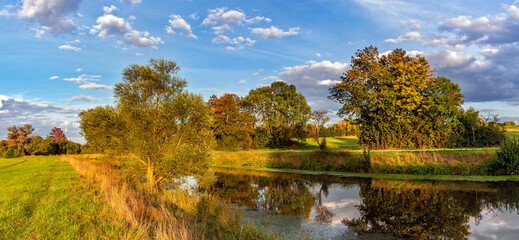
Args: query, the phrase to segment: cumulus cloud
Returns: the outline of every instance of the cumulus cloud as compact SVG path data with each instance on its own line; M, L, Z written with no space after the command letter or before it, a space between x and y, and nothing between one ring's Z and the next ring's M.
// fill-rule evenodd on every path
M245 13L240 9L229 9L226 7L221 8L217 8L208 10L209 13L207 17L203 20L202 25L209 26L226 26L231 27L229 26L248 24L253 24L264 21L269 23L272 19L261 16L257 16L252 18L247 18Z
M220 44L224 43L230 45L226 46L226 50L239 50L245 47L250 47L254 45L256 41L246 36L228 37L231 33L235 32L234 28L239 26L244 27L262 22L272 22L270 18L259 16L248 18L244 11L238 8L236 9L228 9L226 6L221 8L209 9L207 17L202 22L202 26L210 27L213 34L217 36L213 38L212 42ZM172 29L168 30L168 32L172 32Z
M340 82L340 77L345 71L349 69L349 64L341 62L322 61L318 62L314 61L309 61L305 64L291 67L284 67L282 72L277 75L279 79L290 84L294 84L300 92L304 94L311 107L318 110L337 110L340 106L326 98L329 94L328 89L334 84Z
M270 26L269 28L255 28L251 29L252 34L261 35L262 39L277 38L281 38L281 37L297 35L299 34L299 28L297 27L290 28L288 31L284 31L284 30L274 26Z
M86 83L79 86L79 88L83 89L98 90L113 90L113 86L110 86L96 83L88 82L90 83Z
M241 80L240 79L239 84L245 84L246 82L246 80Z
M420 33L418 32L409 32L395 39L388 39L384 40L385 42L396 43L407 41L421 41L422 39L422 37Z
M514 5L502 5L506 13L499 14L495 16L486 16L475 18L471 16L460 16L448 19L440 23L438 30L442 32L454 33L458 44L471 44L486 45L484 44L496 45L519 42L519 9Z
M98 24L91 27L90 32L92 34L96 34L100 37L105 38L110 38L118 37L122 39L117 42L120 44L126 44L135 47L150 47L154 49L158 49L157 44L164 44L160 37L156 37L150 36L150 33L146 31L141 32L137 30L132 29L131 24L123 18L111 14L118 9L112 5L109 7L105 6L103 9L105 13L103 16L98 17L96 21Z
M21 9L17 12L18 18L29 19L33 19L37 20L41 27L37 30L38 34L50 33L51 34L59 34L68 33L74 30L75 26L69 15L75 13L81 0L22 0L23 3Z
M0 138L5 138L7 133L6 128L15 125L31 124L35 129L34 134L43 136L47 136L53 127L59 127L63 129L69 139L79 142L85 142L79 135L79 130L77 120L77 114L82 110L79 108L67 108L56 106L50 103L44 104L20 99L16 99L8 96L0 95L0 123Z
M60 77L58 76L52 76L48 79L53 80L57 79Z
M80 47L76 47L66 44L67 45L62 45L58 47L59 49L64 50L77 52L81 50L81 48Z
M170 26L167 26L166 29L167 33L171 34L175 34L174 28L179 29L183 32L180 34L182 34L188 37L196 39L198 38L197 36L193 34L191 27L180 15L171 15L170 17L171 19L169 20Z

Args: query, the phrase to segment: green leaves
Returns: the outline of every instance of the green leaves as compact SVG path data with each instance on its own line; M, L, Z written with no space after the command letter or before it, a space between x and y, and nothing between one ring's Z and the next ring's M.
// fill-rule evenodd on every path
M283 82L274 82L269 86L263 87L250 91L248 95L244 100L248 108L257 119L259 124L269 132L272 136L274 141L283 141L287 140L291 137L291 133L294 128L304 126L310 117L311 110L306 101L306 98L302 94L297 92L294 85L289 85Z
M177 75L180 69L174 61L162 59L150 59L149 65L130 65L123 71L123 80L115 86L114 92L116 99L116 107L99 107L80 112L80 127L89 144L96 144L104 150L109 152L129 154L144 168L148 168L148 182L152 185L166 179L191 174L203 176L207 170L211 159L212 134L210 130L211 118L211 111L201 96L183 91L188 82ZM150 181L156 179L156 182Z
M349 115L356 118L361 128L359 139L362 144L370 148L405 148L428 147L442 147L453 143L455 135L454 130L458 123L457 117L462 110L463 96L458 85L443 77L435 77L426 59L422 56L409 56L403 49L397 49L386 55L380 55L377 48L372 46L356 52L356 56L352 58L351 68L341 77L342 81L330 89L330 98L344 105L338 114L342 116Z

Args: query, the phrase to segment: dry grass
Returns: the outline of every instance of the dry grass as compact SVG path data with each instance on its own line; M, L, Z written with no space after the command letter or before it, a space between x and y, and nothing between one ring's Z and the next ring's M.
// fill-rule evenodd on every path
M236 210L229 207L208 195L196 195L183 190L153 191L131 180L124 173L105 162L97 162L75 157L64 158L88 181L99 186L100 192L118 215L127 221L131 227L137 231L145 239L255 239L263 237L251 227L241 225L239 216Z

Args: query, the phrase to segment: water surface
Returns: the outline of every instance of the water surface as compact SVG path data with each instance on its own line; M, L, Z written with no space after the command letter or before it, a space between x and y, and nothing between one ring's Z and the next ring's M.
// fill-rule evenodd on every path
M243 209L245 220L259 228L287 238L342 239L372 239L415 238L436 239L440 238L455 239L519 239L519 183L513 182L417 181L385 180L376 179L309 175L286 173L274 173L216 168L215 173L218 179L211 191Z

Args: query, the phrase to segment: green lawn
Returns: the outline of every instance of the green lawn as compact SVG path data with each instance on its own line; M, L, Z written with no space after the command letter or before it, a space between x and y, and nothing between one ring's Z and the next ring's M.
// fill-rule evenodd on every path
M519 127L507 127L509 128L505 128L505 135L509 137L519 139Z
M327 147L331 149L356 150L359 150L360 148L358 144L358 140L356 136L345 136L343 137L334 137L326 138ZM317 142L312 138L307 138L305 143L304 141L303 144L305 144L301 147L295 148L293 149L304 150L308 150L317 149L318 147ZM323 138L320 138L321 142Z
M118 219L103 199L96 194L96 190L80 181L79 176L68 162L60 161L59 157L24 157L26 158L4 159L0 158L0 239L110 239L131 238L133 234L129 233L125 223Z

